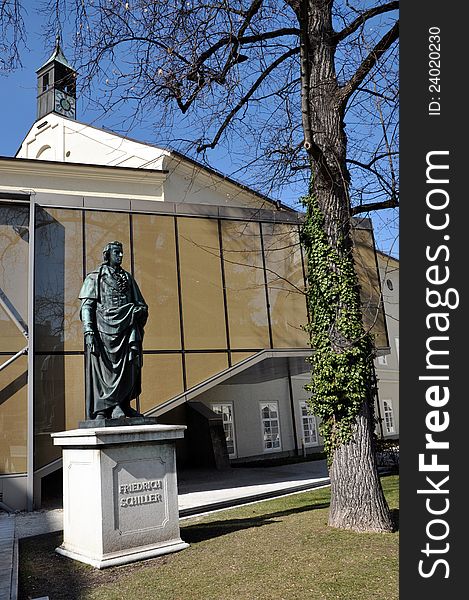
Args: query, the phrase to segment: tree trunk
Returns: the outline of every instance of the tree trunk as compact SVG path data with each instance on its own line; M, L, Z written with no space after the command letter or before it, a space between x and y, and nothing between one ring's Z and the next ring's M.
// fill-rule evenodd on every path
M344 120L345 105L335 71L335 56L336 48L334 43L331 11L332 3L328 0L302 0L303 13L300 11L300 27L302 32L303 123L309 131L305 131L305 141L311 141L310 153L311 161L311 191L324 218L324 229L328 245L339 259L336 264L331 260L330 269L340 276L338 265L343 257L352 260L351 217L348 191L349 177L346 165L346 140ZM373 440L373 401L371 393L364 395L351 440L332 447L330 476L331 482L331 501L329 524L334 527L362 531L375 531L388 532L393 530L392 518L383 493L377 469ZM347 289L347 300L342 296L335 307L335 320L328 325L329 343L334 352L340 353L356 344L357 340L347 339L336 324L345 313L346 302L360 306L360 290L356 282ZM372 356L362 356L362 361L373 369ZM330 422L339 420L343 415L339 406Z
M388 532L393 531L392 519L382 489L377 469L372 433L373 424L367 402L364 402L357 420L356 431L351 442L343 445L336 449L330 469L331 489L331 502L329 514L329 525L333 527L352 530L360 532Z

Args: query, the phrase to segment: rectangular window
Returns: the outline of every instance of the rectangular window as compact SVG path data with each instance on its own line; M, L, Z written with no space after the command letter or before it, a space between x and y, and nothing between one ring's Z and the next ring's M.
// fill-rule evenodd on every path
M387 366L387 355L380 355L382 356L378 356L378 364L382 366Z
M222 416L226 442L228 454L230 458L236 458L236 449L234 431L233 406L230 402L225 404L213 404L212 407L213 412Z
M386 433L390 434L395 432L394 421L392 402L391 400L383 400L384 416L384 421Z
M278 402L261 402L260 404L263 439L263 447L265 452L277 451L281 449L281 441L278 408Z
M302 422L302 426L304 445L308 447L318 445L317 425L315 416L309 412L307 404L305 401L300 401L300 411Z
M395 342L397 357L398 363L399 361L399 338L395 338Z

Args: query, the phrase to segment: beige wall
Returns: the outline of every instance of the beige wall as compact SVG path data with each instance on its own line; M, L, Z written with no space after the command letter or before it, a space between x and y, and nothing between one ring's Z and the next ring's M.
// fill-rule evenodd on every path
M209 407L218 403L232 403L234 420L237 454L236 458L270 457L274 458L276 454L284 452L293 452L295 448L295 443L293 435L290 399L287 379L283 378L265 382L230 385L219 385L198 397L196 401L201 401ZM277 451L264 451L260 407L261 401L274 401L278 403L281 438L281 448Z
M387 434L384 422L383 427L385 437L399 437L399 261L387 255L377 253L383 298L386 314L386 322L390 344L390 354L375 360L376 372L378 380L379 398L381 415L384 419L384 399L392 403L394 422L394 432Z

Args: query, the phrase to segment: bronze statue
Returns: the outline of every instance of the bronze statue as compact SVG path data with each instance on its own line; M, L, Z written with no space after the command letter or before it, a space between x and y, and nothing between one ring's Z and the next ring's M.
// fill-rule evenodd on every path
M148 317L148 308L133 276L121 267L123 252L122 242L114 241L107 244L103 251L103 263L86 277L79 294L81 305L80 317L82 321L86 348L86 411L88 419L99 419L143 416L129 405L131 401L139 396L141 389L141 371L143 359L142 345L144 333L144 327Z

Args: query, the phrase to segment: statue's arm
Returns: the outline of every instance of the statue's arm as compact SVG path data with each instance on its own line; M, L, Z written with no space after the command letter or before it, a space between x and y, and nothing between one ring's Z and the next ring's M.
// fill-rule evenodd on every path
M82 299L81 312L81 318L83 326L83 332L85 336L90 333L95 334L95 324L96 304L96 300L90 298Z
M87 298L82 300L81 311L81 318L83 326L83 331L85 338L85 343L91 353L98 354L98 347L96 337L95 315L96 313L96 299Z
M83 325L83 333L85 337L85 342L88 348L94 353L97 347L95 338L96 332L96 306L98 297L99 275L99 271L98 270L88 274L84 282L78 295L81 301L80 315Z
M133 292L133 296L135 308L134 309L134 314L138 321L143 328L147 320L148 316L148 306L145 301L142 294L136 281L132 277L131 282Z

